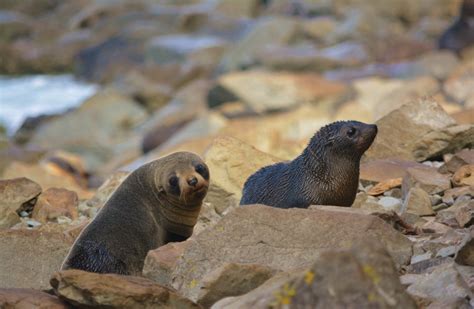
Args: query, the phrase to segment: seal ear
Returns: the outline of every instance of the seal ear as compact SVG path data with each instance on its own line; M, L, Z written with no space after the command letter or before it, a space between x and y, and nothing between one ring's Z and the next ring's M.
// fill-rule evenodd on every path
M162 194L166 192L165 188L163 186L159 186L158 188L158 192Z

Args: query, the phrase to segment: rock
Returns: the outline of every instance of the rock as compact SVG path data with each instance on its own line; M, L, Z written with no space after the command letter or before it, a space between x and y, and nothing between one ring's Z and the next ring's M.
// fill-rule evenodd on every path
M85 202L87 206L91 207L100 208L102 207L112 194L125 179L129 174L128 172L118 171L109 176L101 186L97 190L92 198Z
M164 245L156 249L149 251L144 262L143 272L143 276L151 279L161 285L172 288L172 272L177 266L179 261L179 257L182 256L185 250L191 242L185 241L180 242L172 242Z
M445 113L441 107L434 101L429 99L424 99L412 102L406 104L377 121L379 132L376 140L365 154L367 159L393 158L394 157L402 159L411 160L422 161L428 158L438 156L448 152L454 148L462 148L462 143L471 144L472 137L468 135L471 129L466 127L455 126L455 121Z
M317 104L325 106L330 109L333 105L348 95L348 88L344 85L338 82L329 81L315 74L298 74L287 72L270 73L272 72L253 70L255 71L246 71L229 73L220 77L218 81L219 85L235 95L238 99L245 103L253 110L258 113L275 110L283 110L291 108L307 103Z
M46 154L41 160L41 164L47 166L49 170L58 170L56 173L57 175L64 174L70 178L74 178L78 184L82 187L87 187L89 183L88 179L89 173L86 169L84 160L81 157L74 154L63 151L54 151Z
M373 306L379 308L401 307L406 308L416 308L415 302L406 293L398 278L397 272L390 257L380 244L365 242L354 247L350 250L324 252L309 269L302 273L277 277L268 281L256 289L242 296L222 300L211 308L284 308L288 307L295 308L308 308L312 307L331 308L343 308L348 307L363 308Z
M452 180L454 186L474 186L474 164L469 164L471 165L465 165L459 168L454 174Z
M374 196L383 194L385 192L397 187L400 187L402 183L402 178L393 178L395 179L391 179L380 182L376 185L368 190L367 194Z
M465 165L472 164L474 164L474 150L470 149L464 149L454 154L444 165L439 168L439 171L443 173L454 173L461 167Z
M142 149L145 153L161 145L169 139L174 133L182 128L191 121L200 115L204 115L208 112L206 98L210 86L209 82L205 80L198 80L190 83L180 89L175 95L172 101L165 106L154 113L141 128L146 132L142 144Z
M130 130L145 120L146 114L144 109L129 99L110 89L106 89L93 96L85 102L77 109L59 118L53 120L40 126L31 140L30 144L40 145L44 147L56 149L63 149L80 155L86 159L86 170L97 170L102 163L110 159L113 155L113 150L115 145L125 141L131 135ZM90 132L96 132L92 136ZM74 128L74 130L69 130L69 128Z
M377 160L372 160L362 163L360 167L360 180L364 181L375 182L381 182L388 181L392 179L403 178L409 168L427 168L424 165L416 162L406 160L392 159L375 159Z
M321 49L317 49L311 45L296 46L292 47L268 46L260 51L257 55L257 60L262 63L265 67L277 70L291 70L314 71L322 71L339 67L348 67L357 66L367 62L368 56L364 46L356 42L345 42Z
M327 40L327 34L335 30L337 26L338 21L331 16L320 16L306 20L303 20L302 26L302 30L305 34L314 39L319 41L323 41Z
M457 252L455 259L455 262L461 265L472 266L474 266L474 238L470 237L470 239L464 243L461 247Z
M177 63L182 62L189 58L195 57L199 57L198 54L204 54L209 53L213 50L223 51L225 47L225 42L221 39L217 37L209 36L183 35L167 35L163 36L159 36L151 39L148 44L145 57L146 61L159 64L170 63Z
M269 154L264 153L247 144L235 138L223 136L216 138L205 154L205 161L212 173L212 181L207 195L205 200L213 205L216 209L218 213L223 213L226 208L236 206L239 204L242 194L242 189L247 178L262 167L280 162L281 160Z
M385 95L374 107L374 111L375 119L378 120L404 105L406 103L415 101L422 97L432 96L438 92L440 87L438 81L434 78L430 76L425 76L416 78L406 81L403 86L395 89Z
M387 248L398 265L407 263L410 259L412 250L410 241L379 218L367 215L334 211L307 209L291 209L285 210L259 205L252 205L238 208L230 212L212 227L187 240L189 244L180 258L179 262L172 275L173 286L184 295L196 301L201 290L202 280L210 273L226 263L257 264L278 270L287 271L309 267L316 257L328 248L341 249L349 248L352 243L367 237L378 237Z
M420 216L426 216L434 214L431 203L430 197L426 191L418 187L412 187L408 192L403 205L401 212L404 213L406 212L413 213Z
M229 17L255 17L259 9L262 4L259 0L248 0L240 1L236 2L232 0L219 0L215 2L215 9L216 11Z
M459 61L455 54L451 52L447 51L433 51L423 55L416 61L416 65L420 66L423 72L427 73L427 75L432 76L439 80L443 80L447 78L454 68L458 66Z
M385 210L389 210L397 212L400 212L402 207L402 204L400 200L396 198L384 196L378 202L378 204L382 206Z
M474 61L469 61L471 62L464 63L458 66L451 74L444 84L444 90L447 94L458 102L462 103L471 96L474 95Z
M139 307L148 308L158 307L163 308L198 308L200 307L186 299L181 297L172 291L144 278L132 276L124 276L113 274L99 274L76 270L64 270L66 271L56 272L51 279L51 285L60 297L77 306L101 306L111 308L135 308Z
M126 36L121 35L109 37L102 41L79 51L75 59L75 75L86 80L98 82L105 82L114 80L117 75L130 71L131 68L141 64L144 60L144 45L142 40L133 39Z
M474 198L474 186L464 186L462 187L456 187L445 191L442 200L445 203L449 203L451 206L454 202L454 200L463 195L469 195Z
M206 308L210 307L217 301L225 297L232 296L238 296L246 293L256 288L269 279L274 275L275 271L271 268L255 264L227 263L208 274L201 280L201 290L197 302Z
M146 108L148 111L152 112L164 106L172 98L172 89L167 85L156 83L137 71L133 71L113 82L113 88L125 96L133 98Z
M65 216L74 220L78 218L78 197L76 193L66 189L54 188L50 188L39 196L38 200L33 210L32 218L40 222L44 223L50 220L53 221L61 216Z
M146 163L151 161L171 152L178 151L178 149L186 150L190 151L188 142L200 144L200 149L206 149L209 144L202 143L201 139L205 140L211 138L227 124L227 119L215 112L212 112L204 114L183 126L179 131L174 133L168 140L152 151L148 152L145 156L141 157L121 168L121 170L127 171L131 171ZM182 147L182 145L186 145L188 149Z
M50 188L63 188L77 193L80 199L88 198L91 197L91 192L82 187L77 183L76 179L67 172L61 169L58 169L56 164L43 163L37 164L31 164L14 161L3 171L3 178L15 178L27 175L29 179L39 184L42 188L46 190Z
M462 277L457 269L455 264L450 263L436 267L432 272L421 277L407 288L407 291L410 295L431 301L440 300L442 301L462 299L468 297L472 297L472 292L467 289Z
M474 107L470 107L466 104L465 107L469 107L467 108L458 111L454 111L450 113L450 116L454 119L455 119L458 124L474 124Z
M220 65L220 70L225 72L251 66L255 64L255 58L257 53L265 47L271 45L284 45L296 36L299 29L299 25L297 20L291 18L285 17L270 16L259 20L245 35L245 36L232 46L228 50L223 56Z
M57 232L44 232L36 230L0 230L0 258L2 262L0 265L0 288L24 288L45 289L49 289L49 279L51 274L60 268L61 264L68 252L73 240Z
M435 194L440 193L446 190L451 188L450 176L439 173L436 169L432 168L409 168L406 175L403 179L402 187L403 195L406 196L411 188L416 187L423 189L426 192L430 194Z
M32 30L31 23L24 15L11 11L0 10L0 40L4 42L8 42L13 41L22 37L26 37L30 34Z
M20 220L19 213L27 208L30 212L36 202L38 196L42 190L40 186L35 182L23 177L24 178L8 179L0 180L0 228L9 228L21 221Z
M474 200L468 198L465 199L458 199L454 204L454 205L446 209L439 211L437 215L438 220L444 223L449 223L457 225L460 227L468 227L474 223Z
M24 308L49 309L64 309L71 308L67 304L60 300L55 296L46 293L41 291L30 289L26 289L12 288L10 289L0 289L0 306L3 308L16 308L20 309Z
M394 91L403 87L404 83L397 79L384 79L377 77L369 77L367 78L362 78L354 81L353 85L357 93L357 101L367 110L370 115L371 119L375 120L375 116L374 112L378 104L380 104L383 99L388 97L388 94Z

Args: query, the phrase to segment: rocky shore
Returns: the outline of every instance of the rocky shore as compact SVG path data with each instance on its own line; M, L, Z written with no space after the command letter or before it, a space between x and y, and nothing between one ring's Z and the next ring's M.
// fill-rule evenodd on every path
M75 109L62 114L28 119L12 137L0 131L0 308L60 308L96 306L115 308L305 308L309 307L394 308L470 308L474 306L474 49L438 50L438 39L455 19L462 1L428 0L361 1L357 0L310 1L206 0L181 1L9 0L0 3L0 74L18 74L72 72L79 78L100 84L100 90ZM140 165L181 149L202 155L211 172L211 184L192 237L181 243L170 243L148 253L142 277L94 274L73 270L57 272L72 243L126 176ZM260 205L238 207L245 180L260 167L296 157L319 128L333 121L350 119L377 124L380 132L362 160L358 193L352 208L315 205L305 209L278 209Z

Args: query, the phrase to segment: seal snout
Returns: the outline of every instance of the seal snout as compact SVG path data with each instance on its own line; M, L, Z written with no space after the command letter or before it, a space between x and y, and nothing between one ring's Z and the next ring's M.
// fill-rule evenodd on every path
M197 185L198 181L199 180L195 177L193 176L187 179L187 183L191 186L195 187Z

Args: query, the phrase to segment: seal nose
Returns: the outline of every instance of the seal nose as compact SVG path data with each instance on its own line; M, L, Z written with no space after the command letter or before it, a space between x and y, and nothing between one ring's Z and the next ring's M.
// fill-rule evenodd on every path
M189 185L194 187L198 182L197 178L193 176L194 177L189 178L187 181L187 182Z

